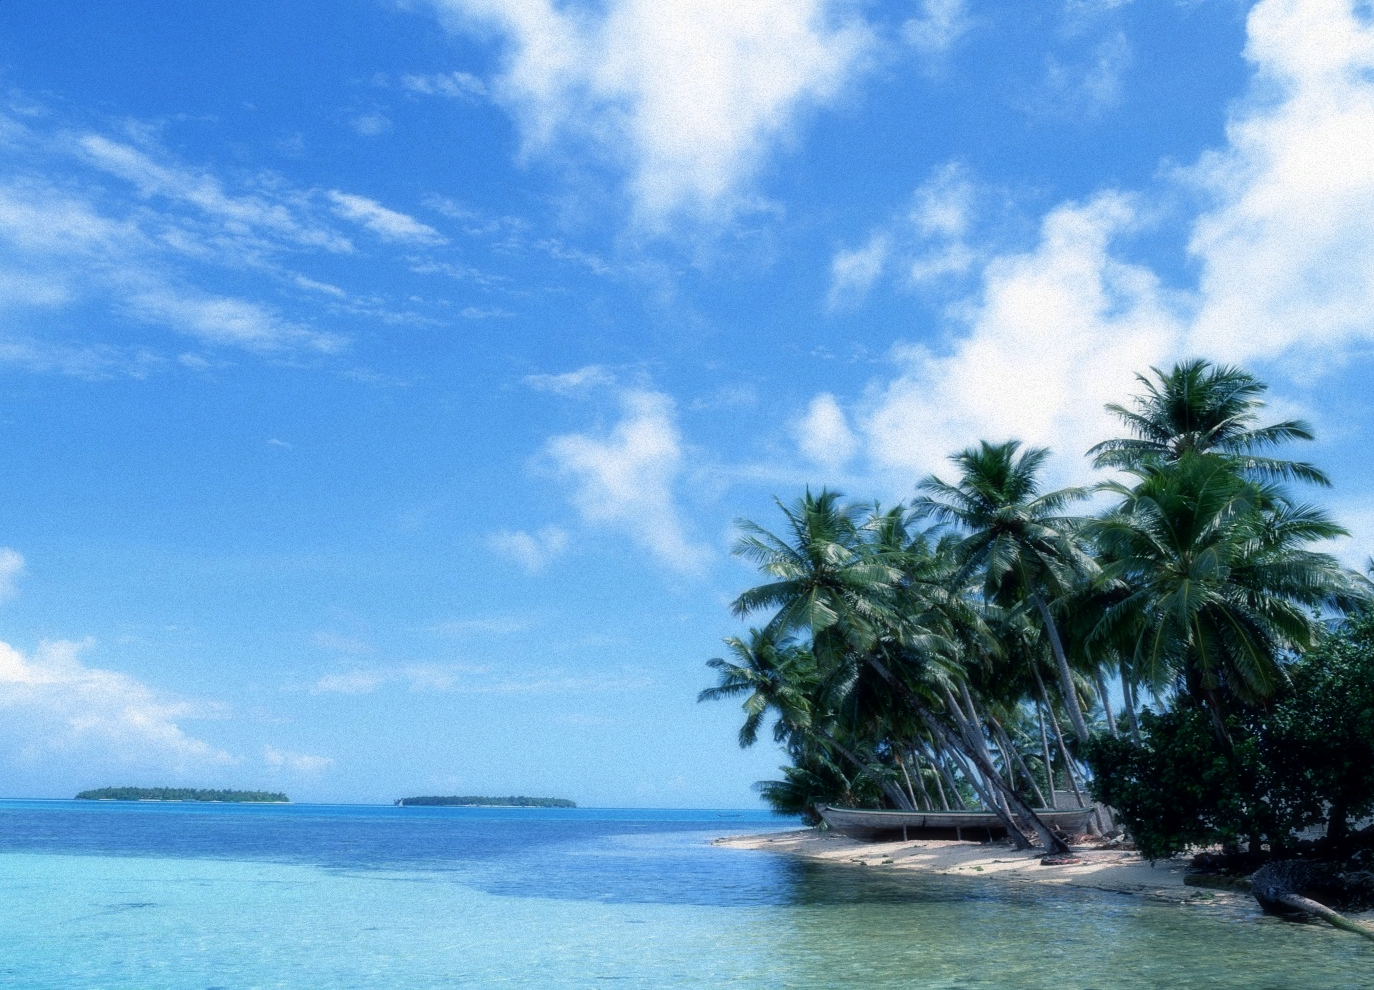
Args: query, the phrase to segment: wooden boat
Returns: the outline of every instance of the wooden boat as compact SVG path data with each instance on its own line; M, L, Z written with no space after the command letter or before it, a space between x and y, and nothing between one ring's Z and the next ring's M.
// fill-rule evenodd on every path
M818 805L817 810L830 827L843 834L869 841L924 838L930 839L945 838L975 841L984 841L1005 836L1007 830L996 814L989 812L911 811L852 809ZM1093 812L1091 808L1065 810L1035 809L1036 814L1047 826L1071 834L1081 834Z

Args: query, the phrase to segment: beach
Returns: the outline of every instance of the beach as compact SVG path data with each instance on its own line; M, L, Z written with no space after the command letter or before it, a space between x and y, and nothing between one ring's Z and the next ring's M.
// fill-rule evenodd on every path
M865 842L831 832L805 829L783 832L718 838L714 844L728 848L762 851L830 863L949 876L982 877L1012 884L1091 889L1167 902L1237 906L1255 905L1248 892L1190 886L1183 881L1188 861L1180 859L1151 864L1133 850L1075 847L1071 862L1042 866L1043 850L1018 851L1003 843L976 843L952 840Z

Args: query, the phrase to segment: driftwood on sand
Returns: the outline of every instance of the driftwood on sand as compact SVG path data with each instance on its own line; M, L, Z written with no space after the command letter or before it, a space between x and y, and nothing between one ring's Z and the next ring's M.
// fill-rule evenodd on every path
M1374 890L1374 874L1360 870L1353 875L1321 862L1297 860L1280 860L1267 863L1256 872L1252 880L1252 893L1266 912L1284 915L1296 912L1321 918L1338 928L1374 941L1374 930L1346 917L1322 901L1331 901L1341 904L1354 900L1357 904Z

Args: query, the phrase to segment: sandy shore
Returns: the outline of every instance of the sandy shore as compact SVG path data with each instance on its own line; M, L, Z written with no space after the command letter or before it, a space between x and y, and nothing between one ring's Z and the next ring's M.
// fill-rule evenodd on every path
M1179 903L1255 905L1249 894L1186 886L1184 880L1185 862L1178 860L1152 865L1134 852L1105 849L1075 848L1073 858L1081 862L1041 866L1042 851L1018 852L1008 845L950 841L862 842L833 833L807 829L788 832L730 837L715 840L722 847L765 851L825 861L894 870L922 871L944 875L995 878L1008 882L1086 888Z

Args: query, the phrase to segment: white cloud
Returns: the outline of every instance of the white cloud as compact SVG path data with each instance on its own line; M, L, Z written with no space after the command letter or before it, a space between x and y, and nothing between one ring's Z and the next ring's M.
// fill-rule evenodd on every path
M640 222L660 228L679 214L709 215L739 207L747 185L805 108L830 102L859 67L874 38L858 19L843 20L846 5L834 0L697 0L691 3L663 3L656 0L611 0L601 10L549 0L432 0L456 29L498 30L507 40L504 73L492 85L494 97L510 109L522 126L527 154L555 151L564 139L591 145L628 173L628 190Z
M0 600L11 597L16 593L15 581L23 573L25 566L25 561L22 555L13 549L5 547L0 547Z
M947 276L967 274L979 256L966 242L974 223L979 191L959 162L951 162L935 169L928 180L914 190L908 212L872 232L865 247L839 250L832 259L827 305L830 310L861 302L889 267L904 270L912 284L928 283Z
M365 694L374 692L385 680L384 676L374 671L356 670L342 674L322 676L309 688L312 694L330 693L353 694Z
M369 137L375 137L390 131L392 127L390 119L380 112L374 111L355 117L351 122L353 128L360 136Z
M0 643L0 707L6 710L0 742L13 748L21 760L51 760L55 754L66 754L85 770L126 767L160 768L180 771L235 763L232 756L186 733L178 723L202 713L188 702L167 698L128 674L82 665L79 655L93 644L89 640L80 643L65 641L45 642L29 657L8 644Z
M834 396L828 393L822 393L813 399L806 414L794 426L800 451L811 461L823 467L833 470L841 469L856 453L857 441L848 424L846 416Z
M1087 466L1081 455L1089 445L1121 429L1101 408L1135 392L1132 374L1192 354L1228 361L1269 362L1272 369L1309 377L1374 342L1374 119L1374 24L1348 0L1264 0L1251 10L1246 55L1256 69L1251 95L1231 112L1227 145L1171 176L1209 197L1191 224L1189 251L1201 271L1197 286L1171 291L1148 267L1123 260L1119 241L1152 212L1148 200L1107 190L1083 204L1062 204L1045 216L1038 245L983 261L977 292L951 308L951 336L938 348L898 347L893 351L900 373L876 385L854 409L873 466L910 478L940 468L945 454L977 440L1016 437L1061 451L1060 474L1082 478Z
M556 374L535 374L524 377L525 384L537 390L550 392L561 395L574 395L598 387L608 387L615 383L615 376L600 365L588 365L573 371Z
M1234 361L1285 357L1318 366L1349 345L1374 340L1374 150L1374 32L1367 5L1331 0L1266 0L1250 12L1246 56L1256 68L1255 95L1232 115L1226 149L1204 157L1189 176L1213 195L1215 205L1197 222L1189 249L1202 266L1200 311L1189 340L1192 347Z
M905 21L902 30L903 40L923 55L929 57L946 53L972 26L972 21L968 14L966 0L920 0L920 15Z
M263 760L266 765L273 768L286 769L303 774L317 774L333 766L335 762L333 758L280 750L269 745L263 747Z
M862 301L866 296L882 273L891 251L890 237L882 231L874 233L864 247L851 250L842 249L836 252L831 262L831 281L827 301L828 309L838 309L847 303Z
M327 193L337 214L364 227L386 241L405 242L428 246L434 246L446 243L445 238L432 228L403 213L391 210L368 198L335 190Z
M413 92L425 95L436 95L454 99L465 99L469 100L486 98L489 94L486 84L480 79L466 72L457 71L445 74L421 75L407 75L402 78L402 85Z
M265 230L302 244L323 247L333 251L348 251L351 247L347 240L324 228L304 223L290 205L257 195L229 196L218 178L177 165L157 161L146 152L130 145L113 141L103 136L90 134L77 138L77 145L91 164L134 185L144 197L158 196L194 206L205 214L230 225L230 231Z
M346 346L344 339L336 335L313 331L287 322L262 305L238 299L179 292L163 286L134 294L125 301L127 308L140 319L164 324L213 345L230 345L256 352L269 352L300 346L323 353L336 353Z
M1071 459L1079 456L1111 426L1102 405L1130 393L1134 373L1164 359L1176 349L1183 329L1171 300L1150 270L1118 261L1110 253L1112 238L1136 223L1136 209L1130 198L1107 193L1086 204L1061 206L1045 218L1039 244L1028 253L998 257L985 269L980 295L967 307L966 330L942 354L905 345L895 352L904 372L869 396L861 415L871 457L878 467L917 476L941 467L946 454L976 440L1020 438L1030 443L1056 446Z
M676 503L675 488L682 469L683 452L672 400L664 394L633 389L621 395L622 417L608 435L569 434L552 438L546 449L559 474L572 483L572 500L586 522L618 528L670 567L686 573L700 573L711 552L688 537Z
M555 526L547 526L533 534L523 531L502 530L488 536L488 543L494 552L503 557L514 561L528 573L533 574L542 572L552 560L561 555L567 548L569 536L565 530Z

